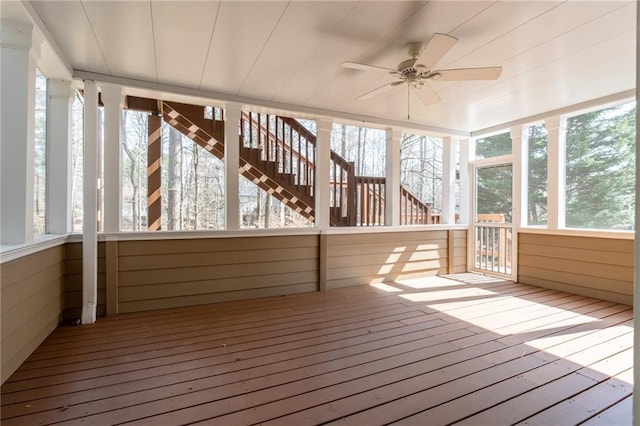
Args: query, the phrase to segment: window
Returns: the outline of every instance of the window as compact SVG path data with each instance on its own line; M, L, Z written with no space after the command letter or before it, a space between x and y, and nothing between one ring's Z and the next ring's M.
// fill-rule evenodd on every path
M528 132L528 192L527 225L545 225L547 222L547 162L548 155L547 148L547 133L544 124L537 124L529 127Z
M241 122L241 175L239 180L240 220L241 227L249 228L313 227L313 214L315 207L313 196L315 180L315 122L253 112L243 112Z
M591 112L568 118L566 136L566 226L577 228L608 229L628 230L633 229L634 218L635 184L635 102L631 102Z
M442 208L443 172L443 139L426 136L410 134L403 134L401 142L400 167L402 189L401 194L401 224L420 224L437 222ZM423 210L429 213L424 214Z
M72 184L72 232L82 232L83 206L83 127L84 105L82 97L76 91L72 105L71 133L72 137L72 155L71 162Z
M385 225L385 217L386 133L382 130L334 123L331 138L332 152L330 170L330 215L330 219L333 226L355 225L366 226Z
M476 147L476 154L475 152L476 159L488 158L511 154L512 152L512 143L510 133L508 132L478 139L475 141Z
M124 135L122 141L123 154L122 161L122 209L121 230L126 231L134 231L147 230L147 118L148 114L143 112L126 110L123 116Z
M224 164L222 160L200 146L170 125L163 123L162 176L162 229L169 230L212 230L224 228L225 201L224 192Z
M47 78L36 68L35 87L35 114L34 167L34 222L33 231L34 235L41 235L46 233L46 190L47 168L47 139L46 135L47 121Z

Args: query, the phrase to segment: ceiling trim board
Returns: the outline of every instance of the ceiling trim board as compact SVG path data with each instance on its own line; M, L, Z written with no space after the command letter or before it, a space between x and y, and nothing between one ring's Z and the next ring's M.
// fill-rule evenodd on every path
M619 103L626 100L633 100L636 96L636 88L624 91L561 108L530 116L520 119L478 130L470 132L472 138L483 137L510 128L514 126L537 123L543 122L546 118L565 115L574 115L587 112L590 110L603 108L609 105Z
M367 124L377 128L394 127L409 130L415 130L438 135L446 135L467 137L472 136L470 132L442 127L425 125L402 121L381 118L344 112L278 102L242 96L237 96L216 92L166 84L158 83L79 70L74 70L73 79L88 80L114 84L136 89L144 89L153 91L193 97L224 102L230 102L277 110L283 110L318 117L328 117L352 122L358 125Z
M73 74L73 69L68 59L64 54L44 23L32 4L30 0L22 0L21 4L32 23L41 34L46 42L54 53L54 57L59 61L59 65L62 66L70 78Z

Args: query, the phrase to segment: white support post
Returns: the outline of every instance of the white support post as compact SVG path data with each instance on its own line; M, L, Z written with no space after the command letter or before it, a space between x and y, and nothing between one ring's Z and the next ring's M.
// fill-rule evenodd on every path
M633 378L634 379L633 392L636 397L632 399L632 422L634 426L640 424L640 399L639 395L640 377L640 315L637 314L640 312L640 259L637 254L640 253L640 209L636 200L640 200L640 188L638 176L640 176L640 155L635 155L635 170L636 174L635 195L636 202L635 215L635 235L634 248L636 255L634 257L634 277L633 308L634 312L633 321L635 331L633 339L634 344L633 355L633 363L634 367ZM636 87L640 86L640 43L636 43ZM636 152L639 145L640 147L640 135L636 131ZM640 22L640 8L636 8L636 22ZM640 26L636 25L636 40L640 39ZM636 108L636 122L640 122L640 112ZM636 105L638 102L638 93L636 93Z
M528 181L527 177L528 163L528 143L527 128L523 126L516 126L510 129L510 134L512 142L513 164L513 192L512 196L513 202L513 225L516 230L523 226L527 226L528 193L527 188Z
M103 212L104 216L103 229L104 233L119 232L121 228L121 212L122 203L121 188L122 184L121 165L123 89L119 86L105 84L101 84L103 106L104 104L104 179L103 183L104 195Z
M469 162L475 158L475 141L468 139L459 140L460 146L460 191L459 224L468 224L472 222L470 209L471 204L471 182L472 178L471 174L471 170Z
M225 226L227 230L237 230L240 228L239 187L239 128L241 116L241 106L233 103L229 103L225 105L224 117L225 125L224 137L225 139L224 157L225 169Z
M458 142L450 137L443 137L443 174L442 197L442 201L441 224L455 224L455 189L456 167L456 143Z
M400 225L400 189L401 185L400 176L400 157L401 139L402 133L400 129L394 128L388 128L386 131L386 166L385 189L385 225L390 226L396 226Z
M21 244L33 240L34 164L35 94L35 63L39 56L39 43L33 42L33 30L31 25L3 20L0 23L0 93L1 128L0 138L0 244Z
M547 183L548 187L547 210L547 225L549 229L560 229L565 227L565 211L566 193L565 189L566 179L566 119L562 117L554 117L545 120L545 124L548 135L548 158Z
M49 79L48 83L47 116L47 207L46 211L47 219L47 232L53 234L66 234L72 231L72 146L71 136L72 106L74 91L70 81L55 80Z
M315 186L314 190L315 206L315 227L324 230L330 228L330 174L331 142L331 135L333 123L331 119L319 119L317 123L316 154L315 171Z
M94 323L96 319L97 295L97 223L98 159L98 117L97 113L98 103L98 92L96 84L91 81L85 81L84 88L84 118L83 189L83 262L83 274L82 311L81 320L82 324Z

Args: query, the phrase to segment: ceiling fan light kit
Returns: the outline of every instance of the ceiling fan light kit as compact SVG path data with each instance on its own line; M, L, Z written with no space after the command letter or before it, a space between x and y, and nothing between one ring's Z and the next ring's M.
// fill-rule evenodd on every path
M443 81L486 80L498 80L503 67L491 67L448 69L433 69L433 67L457 42L456 38L445 34L435 33L426 44L411 41L404 46L410 58L403 61L394 69L349 61L341 63L341 67L363 71L385 72L399 80L391 82L357 97L356 100L366 100L403 84L407 84L408 88L414 89L419 98L426 106L440 101L439 95L427 82L428 80Z

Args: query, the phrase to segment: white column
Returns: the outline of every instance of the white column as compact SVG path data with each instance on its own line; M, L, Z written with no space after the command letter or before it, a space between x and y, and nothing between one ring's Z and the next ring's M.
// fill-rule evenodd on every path
M47 232L53 234L66 234L72 231L72 143L71 136L72 106L74 91L70 81L55 80L51 79L48 82L47 117L47 206L46 210L47 220Z
M225 226L227 230L236 230L240 228L239 189L239 126L241 115L241 106L237 104L229 103L225 105L224 117L225 123L225 131L224 135L225 143L224 161L225 165Z
M456 143L458 142L450 137L443 137L443 175L442 198L441 224L455 224L455 193L456 163Z
M385 190L385 225L390 226L396 226L400 225L400 155L401 139L402 133L400 129L394 128L388 128L386 131L386 167Z
M516 126L510 129L510 134L512 142L513 164L513 224L516 229L527 225L528 194L527 187L528 181L527 177L528 163L528 143L527 128L522 126Z
M35 63L39 56L39 43L32 42L32 26L25 23L18 23L2 20L0 24L0 93L1 128L0 135L0 240L1 244L19 244L33 240L34 165L35 90Z
M640 422L640 398L637 397L640 384L640 331L640 315L634 314L634 338L633 361L634 369L633 378L634 380L633 391L636 396L632 402L633 424L637 426ZM634 277L633 308L635 313L639 312L640 308L640 259L636 254L635 258ZM635 253L640 253L640 209L636 207L635 212L635 241L634 243ZM640 43L636 43L636 70L640 70ZM640 155L636 155L635 160L635 166L636 176L640 176ZM640 200L640 186L636 177L635 193L636 200ZM636 87L640 87L640 72L636 71ZM636 8L636 22L640 22L640 8ZM636 40L640 39L640 26L636 25ZM636 131L636 147L640 146L640 137ZM636 109L636 122L640 122L640 114ZM638 94L636 94L636 101L638 101Z
M330 226L330 169L331 147L331 136L333 121L329 119L321 119L316 122L317 127L316 148L315 175L315 186L314 190L315 206L315 227L321 229L328 229Z
M96 318L97 294L97 226L98 156L98 117L97 113L98 103L98 92L96 84L91 81L85 81L84 88L84 132L83 155L83 261L83 272L82 313L81 320L83 325L95 322Z
M102 100L104 107L104 178L103 187L104 201L103 206L104 222L103 229L104 233L119 232L121 228L121 211L122 203L121 188L122 184L121 165L123 89L119 86L105 84L101 84L102 93Z
M468 139L459 140L460 146L460 191L459 224L469 224L472 220L472 215L470 211L472 203L471 182L472 178L471 174L471 170L469 162L475 158L475 141Z
M547 194L547 225L549 229L559 229L565 227L565 203L566 193L565 189L566 177L566 119L561 117L553 117L545 120L545 125L548 135L548 160L547 183L548 187Z

